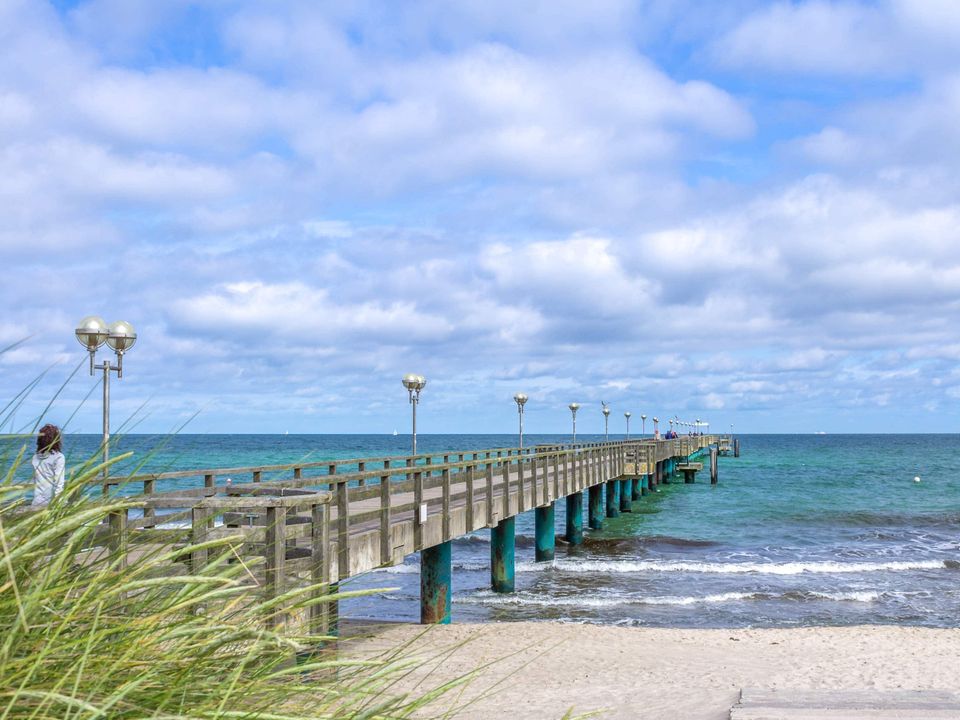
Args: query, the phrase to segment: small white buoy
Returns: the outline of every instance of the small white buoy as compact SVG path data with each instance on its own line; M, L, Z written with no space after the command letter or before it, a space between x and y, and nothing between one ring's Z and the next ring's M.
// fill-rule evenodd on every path
M915 476L913 480L914 483L919 483L921 482L921 478L919 476Z

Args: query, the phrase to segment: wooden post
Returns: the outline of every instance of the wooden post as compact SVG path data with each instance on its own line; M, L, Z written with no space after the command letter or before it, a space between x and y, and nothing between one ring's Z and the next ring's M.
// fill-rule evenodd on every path
M510 514L510 493L509 470L509 463L503 463L501 467L502 479L502 499L503 509L501 519L507 518Z
M206 539L208 531L209 510L202 507L196 506L191 509L191 540L192 544L202 544ZM207 565L208 559L208 551L204 549L192 551L190 560L192 574L197 574Z
M471 532L475 529L474 516L474 503L475 499L474 494L474 476L472 467L460 470L465 474L466 496L465 521L465 525L467 532Z
M324 503L316 503L311 506L312 529L311 534L311 582L315 587L313 594L314 598L330 594L330 579L328 553L329 541L328 504ZM326 635L331 634L331 605L337 603L336 599L320 603L312 604L310 608L310 633L317 635Z
M494 510L493 505L494 501L493 486L493 465L487 464L485 471L486 497L486 510L487 516L486 520L487 526L492 526L494 522ZM475 466L471 464L470 468L471 472L475 472Z
M127 509L124 509L109 513L109 523L110 531L108 545L112 563L117 571L127 567L127 542L128 538L127 521Z
M380 552L382 565L389 565L393 563L392 553L391 520L392 499L389 474L385 474L380 477ZM389 469L389 459L384 462L384 470Z
M718 451L715 446L711 446L709 458L710 462L710 480L712 485L718 484Z
M337 499L338 527L338 579L344 579L350 576L349 522L349 490L346 480L337 484L336 495Z
M283 594L285 555L286 557L286 509L283 505L267 506L266 519L265 571L265 594L268 601ZM280 608L275 607L270 612L266 622L269 627L276 627L282 623L283 615Z
M525 508L525 502L524 497L525 493L524 468L525 463L523 457L517 459L518 479L518 513L524 512Z
M422 550L423 523L421 521L421 507L423 503L423 478L421 472L414 472L414 550Z
M442 469L442 477L441 481L442 485L442 538L444 542L450 540L450 473L448 468Z

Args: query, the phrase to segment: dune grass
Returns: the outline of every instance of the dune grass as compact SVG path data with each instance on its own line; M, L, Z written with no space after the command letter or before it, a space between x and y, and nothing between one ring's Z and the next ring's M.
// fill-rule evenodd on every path
M251 585L252 572L229 538L203 544L213 551L207 566L190 570L176 560L197 547L165 548L105 551L102 533L111 513L123 512L136 504L131 498L94 498L83 488L98 481L102 468L93 462L80 465L64 492L43 510L29 511L22 498L28 487L14 483L16 471L27 455L25 446L0 465L0 634L0 719L242 718L282 719L319 718L402 718L410 716L462 682L464 677L413 697L393 693L393 684L412 668L402 648L372 661L343 660L328 638L269 630L263 620L272 610ZM284 599L289 612L303 610L309 596L301 587Z

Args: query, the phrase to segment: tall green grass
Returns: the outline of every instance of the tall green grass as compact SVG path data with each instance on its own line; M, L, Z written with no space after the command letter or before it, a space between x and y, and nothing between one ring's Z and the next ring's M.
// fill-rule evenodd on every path
M459 678L412 696L396 692L394 685L414 668L403 646L372 660L343 660L331 638L268 629L265 618L277 611L277 601L266 602L257 590L257 570L237 550L237 538L184 547L133 546L110 549L106 531L110 516L136 507L136 498L102 498L88 489L99 484L103 468L94 457L73 466L65 492L43 509L31 510L24 500L30 486L17 483L30 459L31 434L12 444L8 435L0 456L0 720L51 720L215 718L279 720L310 718L405 718L417 713L466 679ZM281 599L286 612L306 614L308 603L317 601L315 589L300 585ZM205 567L191 568L182 561L192 550L210 549ZM0 411L3 423L12 426L11 411L23 403L23 393Z

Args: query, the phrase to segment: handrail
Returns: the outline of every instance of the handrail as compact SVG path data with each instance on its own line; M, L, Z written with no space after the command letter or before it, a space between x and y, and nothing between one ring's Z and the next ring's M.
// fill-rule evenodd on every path
M306 486L311 484L332 486L358 481L362 486L366 480L387 477L409 477L415 472L428 473L467 469L490 463L498 466L506 463L564 456L583 450L596 450L620 448L629 446L679 448L684 440L706 440L708 445L716 442L715 436L684 436L670 440L643 438L602 442L548 444L550 450L531 448L493 448L462 451L458 450L377 458L356 458L334 459L301 463L224 468L203 468L126 476L111 476L109 484L116 485L143 482L145 495L163 494L200 495L225 485L216 485L215 479L224 475L253 474L253 482L235 483L231 486L232 492L242 492L281 484ZM154 492L154 483L158 481L190 477L204 477L204 487ZM262 473L280 472L292 469L294 478L260 481ZM304 475L303 470L327 467L327 473ZM461 460L432 463L433 458L465 457ZM361 469L338 473L339 467L356 464ZM383 463L383 467L366 469L366 464Z

